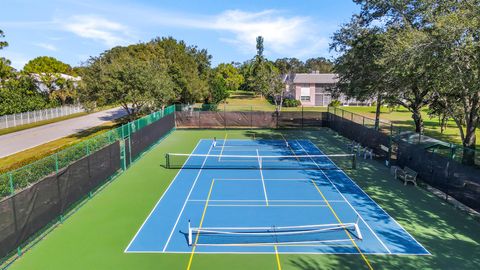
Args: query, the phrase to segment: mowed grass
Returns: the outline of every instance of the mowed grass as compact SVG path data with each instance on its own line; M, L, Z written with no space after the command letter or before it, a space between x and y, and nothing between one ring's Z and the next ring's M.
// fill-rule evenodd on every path
M49 269L53 270L98 269L186 269L190 254L125 254L124 250L178 171L165 169L162 166L165 152L177 152L190 153L201 138L223 138L227 132L229 138L260 138L281 139L281 134L290 139L310 139L327 153L345 153L345 139L328 129L310 131L246 130L176 130L148 152L62 224L16 261L9 269ZM400 182L393 179L388 170L381 161L361 161L358 169L347 172L362 188L424 246L431 252L432 256L403 256L371 255L367 256L375 269L477 269L480 264L480 224L426 191L411 186L405 187ZM275 255L195 254L191 269L219 270L224 269L234 270L247 269L278 269ZM368 269L359 255L293 255L279 254L281 269L288 270L347 269Z
M254 95L253 93L245 91L239 91L235 92L231 92L230 97L226 100L224 104L219 104L219 109L222 110L224 105L227 111L275 111L275 105L270 102L262 96L258 95ZM302 110L307 111L322 112L327 111L327 107L321 107L317 106L305 107L300 106L296 107L282 107L282 111L300 111Z
M425 135L444 141L458 144L462 144L459 130L453 120L448 121L446 129L442 134L438 117L431 118L428 114L428 109L424 108L421 112L424 123L425 131ZM386 107L382 107L381 112L381 119L390 121L397 127L407 130L414 130L415 126L412 117L412 113L404 108L399 108L392 110ZM350 107L341 107L341 109L363 115L371 118L375 118L375 112L376 108L374 106L370 107L356 107L352 106ZM477 137L480 136L480 131L478 128L476 132ZM477 148L480 148L480 140L477 140Z

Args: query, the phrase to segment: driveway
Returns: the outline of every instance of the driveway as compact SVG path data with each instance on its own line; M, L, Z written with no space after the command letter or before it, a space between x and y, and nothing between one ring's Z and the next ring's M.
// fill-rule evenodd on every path
M0 158L8 156L48 142L56 140L79 132L111 121L126 115L125 109L119 107L79 117L58 122L33 128L12 133L0 136Z

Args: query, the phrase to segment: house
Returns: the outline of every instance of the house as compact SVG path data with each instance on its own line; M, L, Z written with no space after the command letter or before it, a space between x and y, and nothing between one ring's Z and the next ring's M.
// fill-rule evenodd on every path
M320 73L315 71L311 73L297 73L284 76L284 80L286 87L285 97L292 98L299 100L303 106L328 106L332 100L339 100L343 106L347 106L356 105L356 106L371 105L371 101L358 101L354 99L348 98L344 95L340 95L339 97L332 97L331 90L335 88L338 81L338 75L331 73Z
M42 74L31 73L30 75L33 79L37 88L38 91L42 92L47 93L51 91L58 90L59 86L54 82L58 80L58 79L62 79L67 81L71 81L73 83L73 87L76 88L78 87L78 82L81 81L81 77L77 76L73 76L65 74L60 73L56 74L48 74L40 73ZM44 77L48 80L49 80L53 81L51 85L52 89L50 89L44 81Z

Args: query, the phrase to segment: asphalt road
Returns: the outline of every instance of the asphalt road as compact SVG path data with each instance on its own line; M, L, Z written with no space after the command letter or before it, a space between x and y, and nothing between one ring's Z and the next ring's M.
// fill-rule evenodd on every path
M48 142L68 136L79 132L111 121L126 115L124 108L115 108L79 117L58 122L33 128L12 133L0 136L0 158L8 156Z

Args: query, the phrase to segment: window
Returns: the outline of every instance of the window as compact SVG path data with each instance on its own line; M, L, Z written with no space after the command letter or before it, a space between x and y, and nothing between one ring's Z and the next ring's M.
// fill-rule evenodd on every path
M310 101L310 88L308 87L302 87L301 90L301 101Z
M310 101L310 96L301 96L301 101Z

